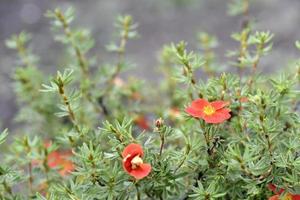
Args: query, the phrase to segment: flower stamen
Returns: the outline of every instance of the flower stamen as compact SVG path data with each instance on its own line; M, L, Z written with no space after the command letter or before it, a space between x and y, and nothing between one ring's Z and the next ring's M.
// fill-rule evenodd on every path
M205 106L203 109L203 112L207 115L211 115L215 113L215 111L216 111L214 107L210 105L207 105L209 106Z
M143 164L143 160L140 158L142 157L136 156L131 160L132 169L135 169L142 164Z

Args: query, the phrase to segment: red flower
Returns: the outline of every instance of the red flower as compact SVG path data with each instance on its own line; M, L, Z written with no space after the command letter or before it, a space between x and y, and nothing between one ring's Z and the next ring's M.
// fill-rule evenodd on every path
M279 199L280 195L273 195L271 198L270 196L268 200L281 200Z
M71 151L69 150L61 151L63 150L57 150L48 154L47 159L47 161L48 167L54 169L52 168L58 169L58 173L62 176L66 176L67 175L75 169L75 167L73 163L70 159L72 156L73 155ZM33 160L32 163L33 166L40 165L42 164L42 161L40 160ZM43 144L46 148L50 148L52 144L52 142L51 141L47 141Z
M242 97L238 100L242 103L246 103L250 100L246 97Z
M141 179L145 177L150 173L151 169L151 165L149 164L143 163L142 156L143 158L143 151L142 147L138 144L137 144L132 143L125 147L125 148L122 153L123 161L123 167L126 172L137 179Z
M192 116L197 118L201 118L205 120L205 122L210 123L221 123L223 122L231 117L230 113L230 109L226 108L223 108L228 105L229 105L229 102L222 101L218 101L208 102L207 100L203 99L195 99L191 104L191 106L187 107L185 111Z
M70 159L72 155L72 152L70 151L54 151L49 154L47 158L48 160L48 166L51 168L57 168L59 169L59 173L61 176L65 176L71 172L75 169L75 167L73 163Z
M300 200L300 195L298 194L293 194L287 193L282 196L281 195L285 190L281 188L281 189L277 190L279 189L273 184L269 184L268 187L271 191L274 191L272 192L276 194L274 195L267 200Z
M120 88L124 86L125 84L124 80L119 77L117 77L113 79L113 83L116 87L120 87Z
M169 114L172 119L176 119L180 118L181 114L180 116L180 110L176 107L174 107L169 110Z
M131 97L132 99L137 101L142 99L142 95L138 92L132 92Z
M150 129L150 125L149 125L147 120L145 116L144 115L140 115L138 116L134 119L134 123L140 128L145 130L149 130Z

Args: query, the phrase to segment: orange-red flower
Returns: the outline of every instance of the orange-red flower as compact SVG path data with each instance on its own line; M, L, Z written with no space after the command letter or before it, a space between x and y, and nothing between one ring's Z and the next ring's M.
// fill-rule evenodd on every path
M58 171L61 176L65 176L71 172L75 169L75 167L73 163L70 159L72 155L72 152L70 151L54 151L49 154L47 160L48 158L48 166L51 168L56 168L60 171Z
M66 176L67 175L71 172L74 171L75 167L73 163L70 159L72 156L73 155L71 151L69 150L61 151L63 150L57 150L48 154L47 159L47 163L49 168L56 169L58 169L58 173L62 176ZM42 161L40 160L33 160L32 163L33 166L40 165L42 164ZM47 141L43 144L46 148L50 148L52 144L52 142L51 141Z
M134 91L136 92L132 92L131 97L132 99L137 101L142 99L142 95L138 92Z
M238 100L242 103L246 103L250 100L246 97L242 97Z
M300 195L298 194L293 194L287 193L283 195L281 194L283 194L285 190L281 188L282 189L277 189L277 187L273 184L269 184L268 187L271 191L274 191L272 192L276 194L274 195L267 200L300 200Z
M181 114L180 116L180 110L176 107L172 107L174 108L169 109L169 114L170 118L174 120L175 119L176 119L180 118Z
M124 80L119 77L117 77L113 79L113 83L116 87L120 87L120 88L124 86L125 84Z
M138 116L134 119L134 123L140 128L145 130L149 130L150 129L150 125L148 123L147 119L144 115L140 115Z
M230 112L231 110L227 108L223 108L228 105L229 105L229 102L223 101L218 101L208 102L207 100L203 99L195 99L191 104L191 106L187 107L185 111L192 116L197 118L201 118L206 121L204 122L211 123L221 123L230 118L231 117Z
M151 165L143 162L142 158L144 154L143 151L142 147L138 144L132 143L125 147L125 148L122 153L123 161L123 167L126 172L137 179L141 179L147 176L151 171Z

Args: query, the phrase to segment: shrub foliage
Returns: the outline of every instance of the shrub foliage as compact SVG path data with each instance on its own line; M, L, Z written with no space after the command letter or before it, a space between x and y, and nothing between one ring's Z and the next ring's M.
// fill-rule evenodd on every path
M229 5L230 14L241 15L243 22L240 31L232 34L232 38L237 41L236 50L227 51L229 63L218 63L217 56L214 51L218 44L217 38L208 33L202 32L198 34L199 48L196 52L188 50L187 42L181 42L165 45L160 52L160 68L163 78L159 84L146 84L141 78L121 75L127 70L129 75L133 67L126 57L127 42L137 37L137 25L129 15L118 17L116 21L116 37L106 48L115 58L110 62L100 63L90 50L95 46L90 31L73 25L74 9L48 11L46 15L50 20L55 40L61 43L65 50L66 61L50 79L42 70L37 57L30 48L31 35L25 32L13 36L5 42L9 48L17 51L16 66L13 76L15 91L19 108L16 118L16 126L10 135L5 129L0 136L3 160L0 165L0 199L62 199L82 200L119 199L196 199L201 200L228 199L266 199L272 196L296 199L300 191L300 139L299 98L300 68L297 60L291 62L291 67L278 74L267 75L260 73L260 61L271 52L273 34L267 31L256 31L249 18L247 1L234 1ZM224 109L231 113L225 117L221 108L214 106L216 101L224 103ZM141 166L151 165L150 173ZM137 144L129 150L124 150L131 144ZM225 73L224 65L232 73ZM5 142L7 136L15 139ZM296 41L296 48L300 49L300 43ZM207 120L213 112L213 120ZM188 106L193 107L192 114Z

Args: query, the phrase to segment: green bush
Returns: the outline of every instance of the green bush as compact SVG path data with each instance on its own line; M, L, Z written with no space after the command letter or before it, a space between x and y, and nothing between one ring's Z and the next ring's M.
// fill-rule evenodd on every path
M2 154L3 160L0 165L0 199L65 199L80 200L113 199L221 199L229 200L242 199L254 200L271 198L299 199L300 189L300 147L299 98L300 68L296 61L292 61L291 68L278 75L266 75L258 72L261 59L271 51L273 34L267 31L255 31L249 20L247 1L237 1L230 5L230 14L239 15L245 19L240 32L233 33L232 38L237 41L237 50L228 51L229 63L222 64L218 63L213 49L218 45L216 37L204 32L198 34L200 52L187 51L187 44L183 42L163 46L160 56L160 68L164 78L157 85L146 83L138 77L121 76L124 71L132 71L132 66L126 59L126 45L137 36L137 26L130 15L117 17L116 26L118 38L107 46L107 50L113 53L116 59L111 62L100 63L91 55L90 50L94 44L91 34L87 29L74 28L71 24L74 19L74 9L48 11L46 16L50 19L56 40L65 45L68 59L50 79L39 67L38 60L28 46L31 36L25 32L12 36L6 43L9 48L16 50L18 54L17 67L13 76L19 110L16 120L16 127L12 135L13 141L4 143L8 133L6 129L0 136L0 142L3 148ZM231 73L225 73L221 66L226 65ZM198 74L205 74L206 79L200 79ZM296 47L300 50L300 43L296 41Z

